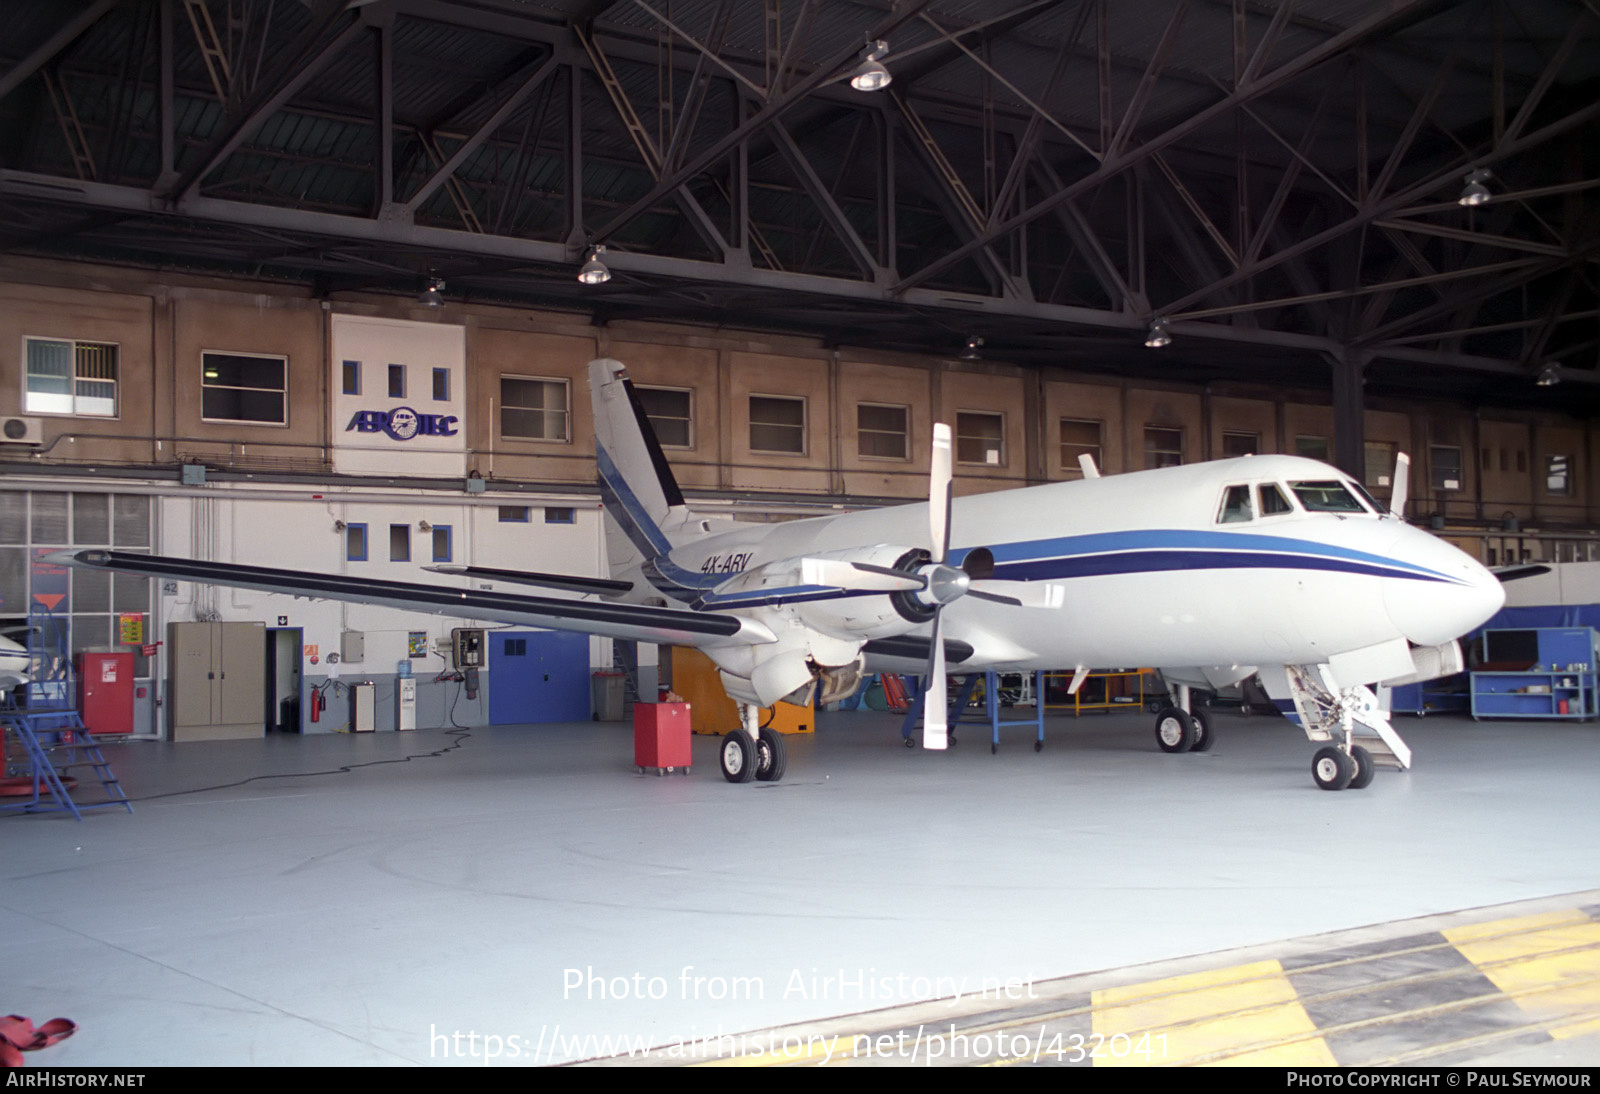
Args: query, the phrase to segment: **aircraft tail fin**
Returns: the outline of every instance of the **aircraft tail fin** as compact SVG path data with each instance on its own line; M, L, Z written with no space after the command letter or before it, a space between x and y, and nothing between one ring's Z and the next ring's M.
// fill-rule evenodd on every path
M652 559L670 550L674 543L666 529L682 527L687 516L684 498L623 365L614 359L602 358L589 363L589 378L594 415L598 480L605 509L645 559Z

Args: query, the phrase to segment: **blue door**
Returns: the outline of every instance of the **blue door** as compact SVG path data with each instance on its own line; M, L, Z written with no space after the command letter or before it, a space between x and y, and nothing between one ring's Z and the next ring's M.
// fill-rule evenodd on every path
M548 631L494 630L489 632L489 720L492 725L586 721L591 718L590 693L589 636L581 634Z

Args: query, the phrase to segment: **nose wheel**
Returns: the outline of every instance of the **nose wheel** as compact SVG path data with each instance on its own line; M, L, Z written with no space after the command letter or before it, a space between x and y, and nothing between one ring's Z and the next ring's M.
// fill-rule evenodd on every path
M1314 780L1319 788L1326 790L1362 789L1371 784L1376 772L1374 761L1368 750L1359 745L1353 745L1347 753L1342 747L1330 746L1319 749L1314 756L1312 768Z

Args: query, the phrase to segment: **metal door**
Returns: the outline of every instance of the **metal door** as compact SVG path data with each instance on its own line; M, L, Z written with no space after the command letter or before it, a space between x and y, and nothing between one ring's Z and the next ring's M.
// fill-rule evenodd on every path
M497 630L489 632L489 720L492 725L586 721L590 719L590 688L589 639L587 635L548 631Z

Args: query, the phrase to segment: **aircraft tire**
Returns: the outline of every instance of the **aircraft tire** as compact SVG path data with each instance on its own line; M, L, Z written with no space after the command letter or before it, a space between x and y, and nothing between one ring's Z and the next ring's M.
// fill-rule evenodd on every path
M1188 714L1173 706L1162 707L1156 719L1155 734L1158 745L1163 752L1176 753L1188 751L1194 744L1196 731L1194 724Z
M1362 746L1354 745L1351 751L1351 757L1355 766L1355 773L1349 784L1350 789L1363 789L1370 785L1376 773L1376 765L1369 751Z
M782 779L786 770L786 745L781 735L770 729L761 729L756 746L757 761L755 777L758 781L775 782Z
M1216 741L1208 714L1202 708L1196 708L1190 715L1195 724L1195 739L1190 750L1194 752L1208 752Z
M1317 751L1313 759L1313 777L1319 788L1326 790L1342 790L1349 786L1356 773L1356 764L1349 754L1334 746L1326 746Z
M724 778L730 783L746 783L755 779L757 763L755 744L744 730L735 730L725 734L719 748L719 758Z

